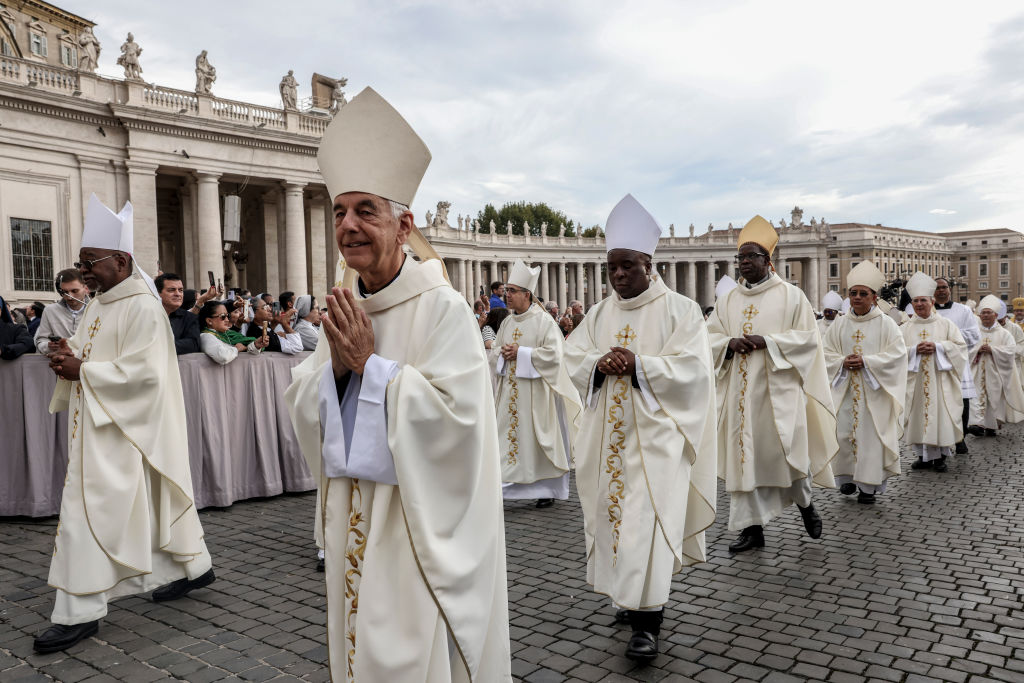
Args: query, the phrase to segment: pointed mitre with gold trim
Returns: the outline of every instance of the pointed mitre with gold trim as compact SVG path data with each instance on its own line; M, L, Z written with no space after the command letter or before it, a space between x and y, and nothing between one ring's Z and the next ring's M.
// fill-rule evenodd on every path
M737 248L748 243L753 243L758 245L765 249L770 257L773 253L776 246L779 240L779 235L773 226L765 219L759 215L755 215L744 227L739 234L737 242Z

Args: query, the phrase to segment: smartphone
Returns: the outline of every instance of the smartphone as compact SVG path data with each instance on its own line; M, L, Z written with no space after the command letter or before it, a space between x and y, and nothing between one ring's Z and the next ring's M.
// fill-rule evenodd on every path
M231 289L228 293L227 298L228 301L233 301L235 298L235 291Z
M279 301L274 301L272 305L272 312L275 317L281 313L281 305Z
M55 343L59 343L61 340L61 336L51 335L47 337L49 341Z
M212 271L208 271L208 274L209 284L211 288L216 286L216 282Z
M217 290L219 294L223 294L224 290L222 283L220 279L218 279L217 282Z

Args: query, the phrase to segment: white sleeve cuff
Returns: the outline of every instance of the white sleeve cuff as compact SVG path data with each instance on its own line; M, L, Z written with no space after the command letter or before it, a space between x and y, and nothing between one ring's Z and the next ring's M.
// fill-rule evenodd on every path
M766 346L766 350L771 358L776 370L780 370L791 369L793 366L785 357L775 341L768 337L764 337Z
M388 445L386 394L389 383L400 371L397 363L372 354L364 366L347 468L349 477L368 480L384 484L397 485L398 481L392 454Z
M503 356L499 355L495 367L495 374L500 375L505 375L506 369L506 362Z
M635 371L640 390L649 410L653 413L658 413L661 409L660 403L657 400L647 380L643 367L641 357L638 355L635 356Z
M322 452L325 476L332 478L346 476L347 451L346 446L345 431L342 419L342 406L338 399L336 385L332 366L329 362L325 368L319 384L319 407L322 436ZM343 398L347 398L351 388L348 388Z
M920 367L921 357L916 350L916 345L908 347L908 371L913 372L918 372Z
M585 403L587 409L593 409L596 405L600 392L595 392L594 382L596 377L597 369L597 363L595 362L590 378L588 386L588 392Z
M945 352L944 348L940 344L936 344L935 349L936 349L935 356L936 368L941 371L951 370L953 367Z
M831 387L836 387L847 379L848 371L845 367L840 367L840 370L833 379L831 383Z
M863 369L863 374L869 386L874 390L878 390L881 385L866 366Z
M516 378L531 379L540 377L539 371L537 372L532 363L532 347L525 347L518 347L516 363Z

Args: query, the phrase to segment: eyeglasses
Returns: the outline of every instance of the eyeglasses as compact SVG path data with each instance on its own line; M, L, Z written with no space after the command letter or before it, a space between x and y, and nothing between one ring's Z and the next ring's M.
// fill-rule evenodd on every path
M228 320L230 315L226 314L221 314L217 315L209 316L212 318L218 318L222 320Z
M514 294L525 293L527 290L505 287L505 293L508 294Z
M746 261L751 261L759 257L763 257L764 255L760 253L755 252L750 254L738 254L734 257L735 263L740 263Z
M116 255L112 254L105 257L99 259L91 260L85 260L78 262L73 263L73 267L80 269L84 266L89 270L92 270L95 264L104 260L114 257Z

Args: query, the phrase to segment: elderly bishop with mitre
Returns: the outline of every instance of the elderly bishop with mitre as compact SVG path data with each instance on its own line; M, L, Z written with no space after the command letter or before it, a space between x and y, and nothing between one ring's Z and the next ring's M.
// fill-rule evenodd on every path
M858 492L858 503L874 504L876 495L885 492L887 478L900 475L899 442L902 431L902 414L906 391L907 373L907 349L898 325L877 306L878 294L886 279L872 261L863 261L848 272L847 283L851 309L847 315L837 318L823 335L823 349L831 382L833 401L837 410L839 453L831 465L841 494L848 495Z
M980 342L969 352L970 364L977 396L971 399L968 432L976 436L995 436L999 427L1005 423L1016 423L1024 420L1024 392L1016 364L1017 351L1016 342L1011 334L996 321L1002 304L1000 299L990 293L978 303Z
M652 216L629 194L611 212L606 225L607 269L614 294L596 305L567 339L566 365L585 405L575 449L578 493L584 515L588 582L626 612L616 615L631 622L633 631L625 656L644 663L656 658L664 604L669 600L672 575L682 567L706 560L704 531L715 519L715 433L714 384L707 335L700 307L690 299L670 291L652 271L651 261L662 231Z
M568 499L571 441L575 436L577 419L582 408L578 394L567 373L563 362L564 340L557 323L533 298L540 275L540 267L530 268L518 259L513 265L505 290L508 307L512 313L501 324L490 352L490 362L497 376L495 402L503 485L503 497L508 500L537 498L537 508L550 507L555 499Z
M822 523L811 502L812 485L835 487L829 463L837 453L836 425L825 362L813 312L804 292L780 278L771 267L771 256L779 240L777 232L763 217L755 216L739 233L737 258L741 284L719 300L707 323L717 372L719 473L730 496L729 530L741 530L741 535L728 549L735 553L764 546L763 527L795 502L809 537L820 538Z
M295 369L286 397L303 453L320 479L318 505L326 565L328 646L333 681L412 683L511 681L503 518L497 439L489 372L478 326L465 300L449 285L440 259L415 227L409 206L430 160L429 150L399 113L369 87L338 112L323 136L317 160L333 201L336 240L343 260L339 284L327 298L329 311L315 352ZM421 260L404 253L407 243Z
M133 259L133 215L130 203L115 215L93 194L88 205L79 254L83 282L98 294L88 303L74 337L49 344L51 366L59 378L50 407L51 411L69 410L69 459L48 582L57 589L51 627L33 642L36 652L60 651L97 632L99 620L107 614L109 600L154 589L154 601L173 600L213 582L214 575L194 502L188 453L179 437L186 432L185 408L174 342L167 316L148 278Z

